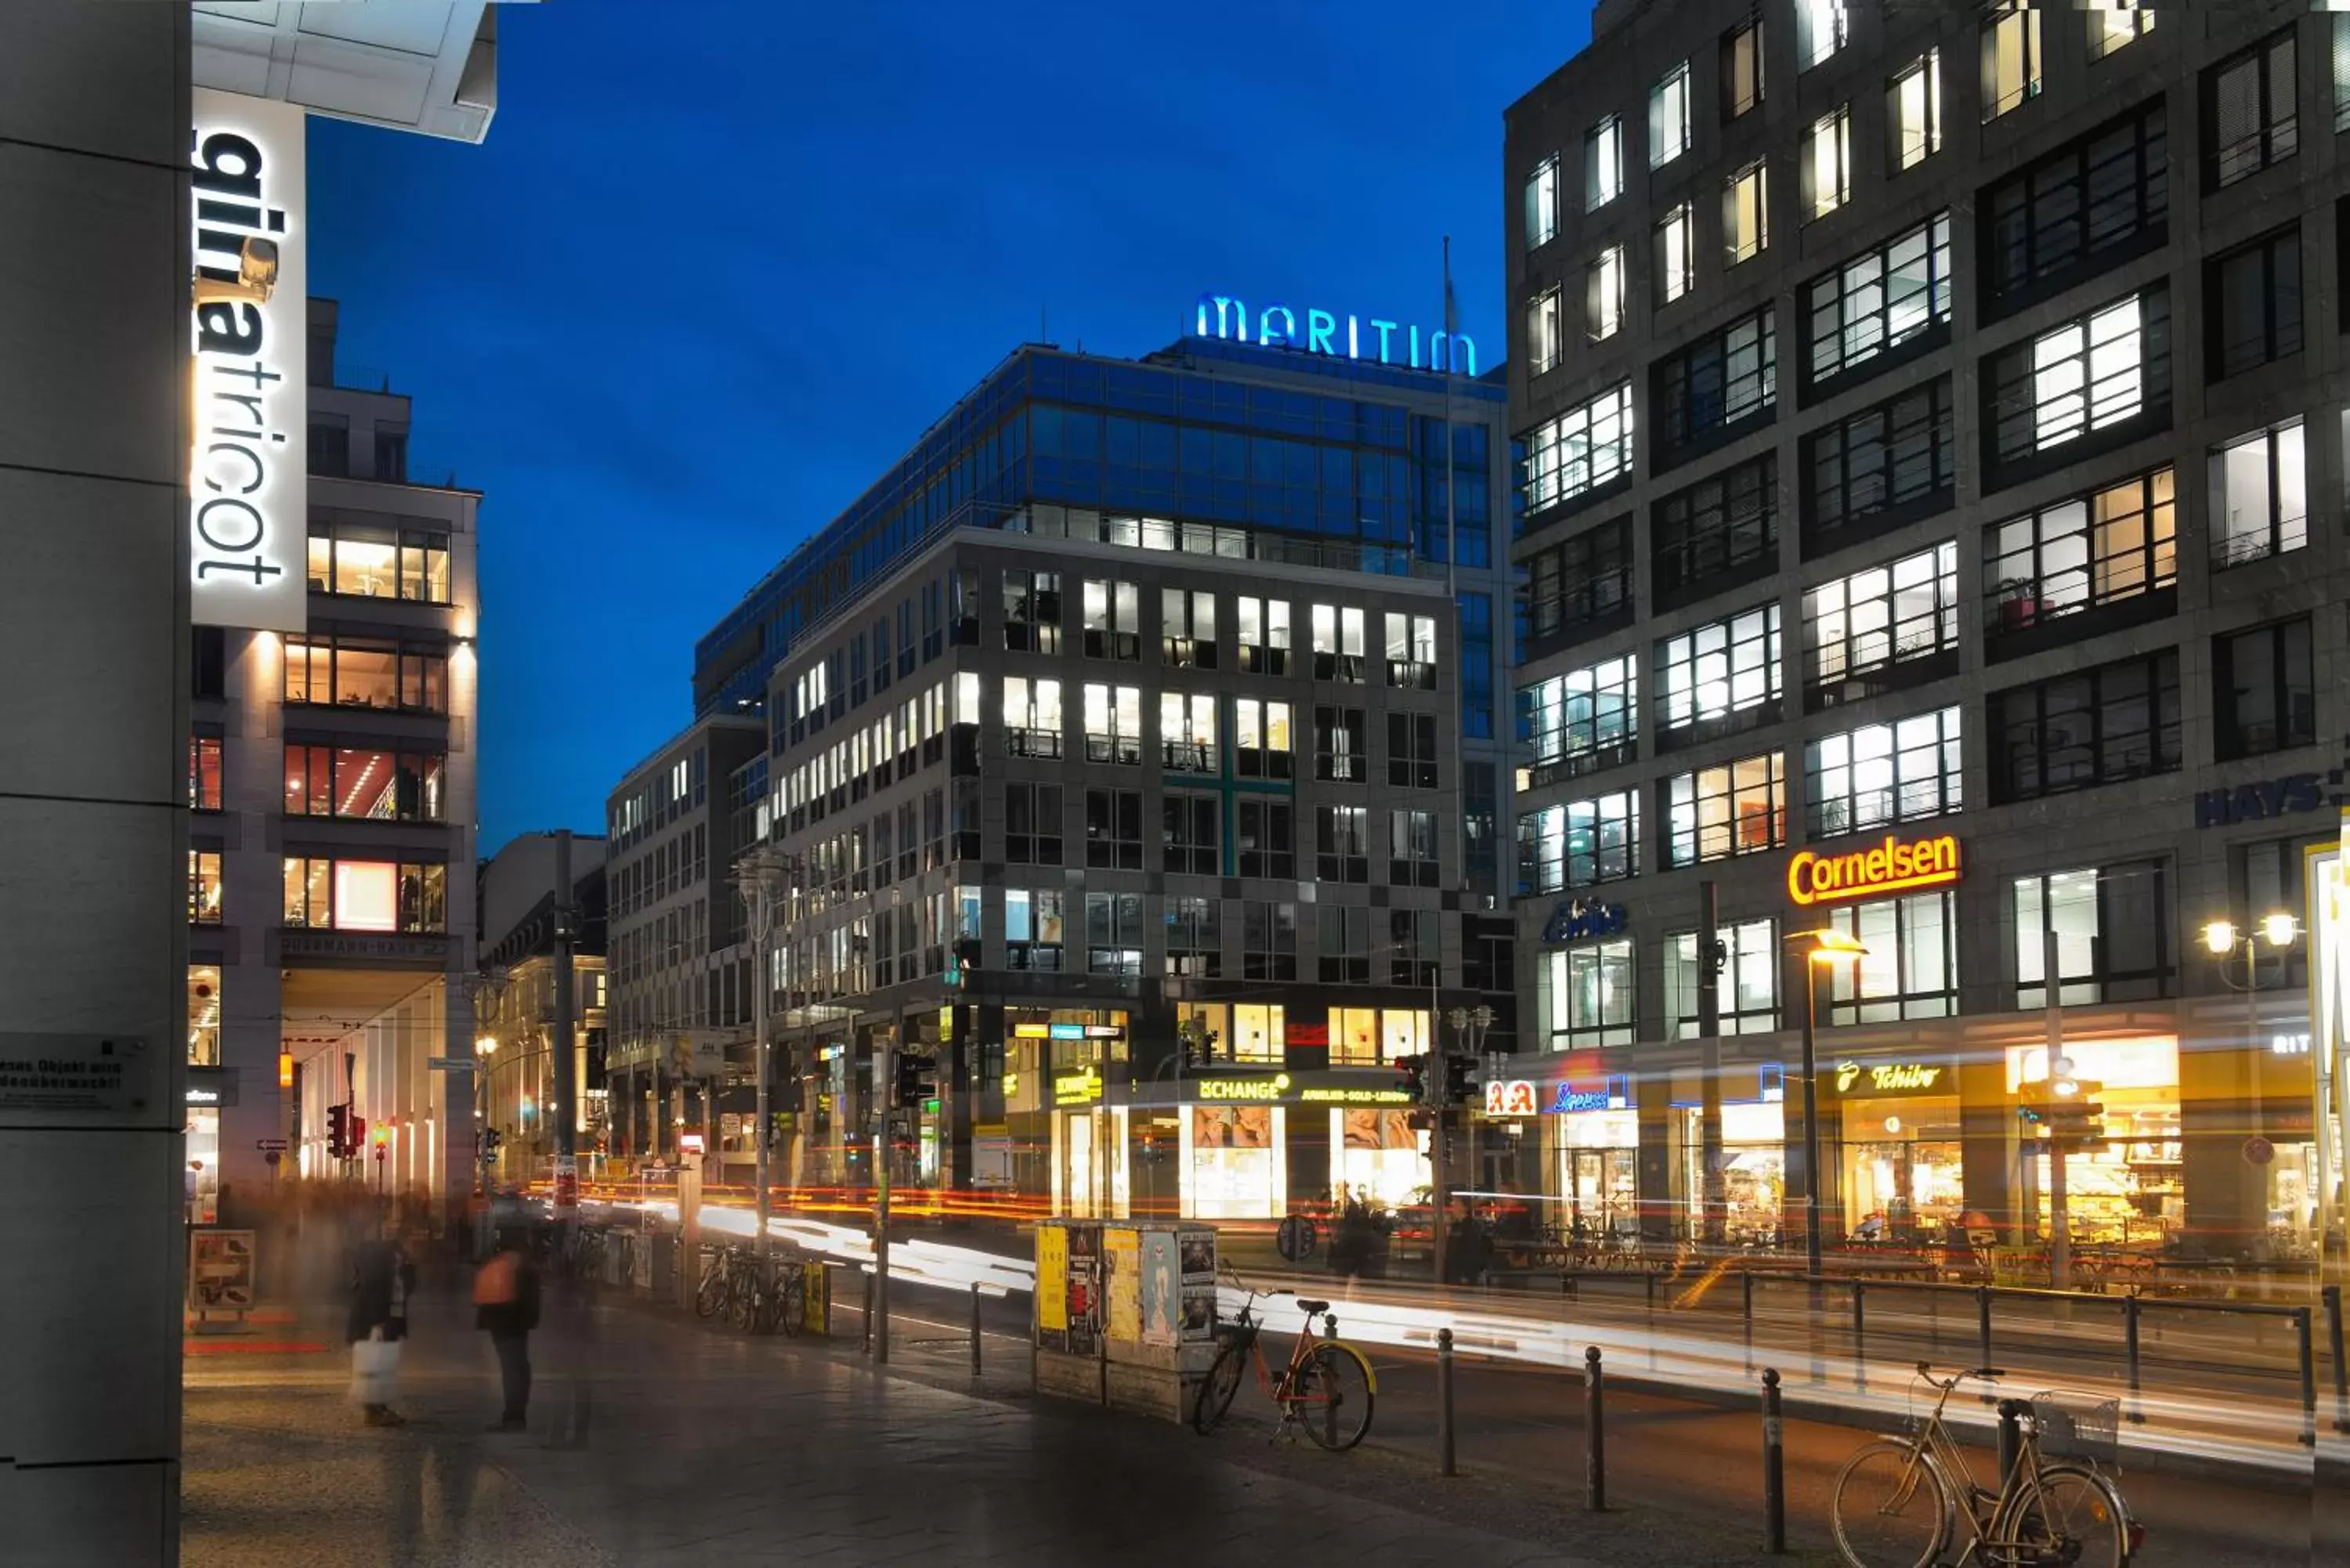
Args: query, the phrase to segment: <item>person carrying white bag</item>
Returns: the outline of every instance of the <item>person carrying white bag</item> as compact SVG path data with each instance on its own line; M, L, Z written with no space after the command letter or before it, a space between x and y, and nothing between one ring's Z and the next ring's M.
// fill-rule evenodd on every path
M352 1347L352 1399L362 1406L364 1423L370 1426L402 1426L405 1419L391 1409L407 1324L406 1305L415 1285L416 1267L395 1240L361 1241L355 1258L347 1337Z

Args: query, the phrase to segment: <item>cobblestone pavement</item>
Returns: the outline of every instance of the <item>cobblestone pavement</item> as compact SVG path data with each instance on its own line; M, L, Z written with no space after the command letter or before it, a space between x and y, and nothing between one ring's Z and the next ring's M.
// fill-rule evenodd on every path
M1378 1457L1285 1453L1245 1431L1209 1443L1179 1428L1013 1397L1001 1372L991 1395L949 1388L948 1358L908 1347L903 1369L883 1373L858 1359L853 1343L755 1342L637 1304L559 1308L533 1343L538 1376L528 1434L488 1434L497 1387L488 1346L454 1299L427 1297L401 1374L403 1428L366 1428L346 1399L341 1347L307 1355L208 1355L188 1374L184 1555L192 1568L279 1564L565 1564L956 1563L1195 1563L1202 1558L1274 1563L1479 1564L1599 1568L1555 1542L1420 1508ZM1352 1480L1347 1490L1317 1483L1315 1472Z

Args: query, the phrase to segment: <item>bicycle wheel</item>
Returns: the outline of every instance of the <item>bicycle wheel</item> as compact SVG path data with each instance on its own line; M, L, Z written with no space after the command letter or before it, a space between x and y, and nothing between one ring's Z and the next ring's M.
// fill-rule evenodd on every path
M1375 1399L1373 1376L1367 1361L1351 1346L1338 1341L1320 1343L1294 1375L1287 1401L1313 1441L1332 1451L1343 1451L1359 1444L1370 1426Z
M759 1291L755 1279L747 1271L733 1277L731 1282L727 1303L728 1321L740 1331L750 1332L755 1325L759 1311Z
M706 1319L715 1316L725 1303L729 1285L729 1277L723 1268L712 1268L702 1275L696 1295L695 1310L698 1316Z
M2124 1568L2129 1559L2127 1520L2118 1494L2104 1477L2075 1465L2043 1465L2030 1486L2022 1490L2002 1522L1993 1524L1994 1548L2020 1568L2044 1563L2062 1563L2070 1568Z
M806 1325L806 1278L802 1268L793 1266L781 1272L775 1298L777 1303L780 1325L786 1337L796 1338Z
M1935 1471L1906 1445L1887 1440L1869 1444L1852 1456L1836 1476L1832 1497L1832 1520L1838 1548L1851 1568L1926 1568L1939 1558L1950 1527L1950 1504Z
M1222 1421L1231 1405L1243 1378L1246 1354L1243 1345L1233 1344L1225 1345L1197 1389L1191 1420L1197 1433L1206 1436Z

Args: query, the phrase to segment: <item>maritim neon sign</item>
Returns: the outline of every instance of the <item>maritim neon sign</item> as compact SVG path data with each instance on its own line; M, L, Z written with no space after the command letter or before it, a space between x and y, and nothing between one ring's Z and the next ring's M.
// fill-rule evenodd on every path
M1237 296L1203 293L1197 305L1194 335L1442 373L1477 374L1475 344L1468 335L1431 327L1424 335L1419 326L1309 307L1299 312L1281 304L1270 304L1254 313Z

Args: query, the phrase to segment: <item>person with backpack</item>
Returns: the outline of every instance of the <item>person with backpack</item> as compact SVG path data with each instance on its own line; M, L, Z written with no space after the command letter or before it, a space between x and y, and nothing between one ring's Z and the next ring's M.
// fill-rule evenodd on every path
M492 1431L525 1430L531 1379L526 1337L538 1324L540 1313L540 1276L518 1237L509 1231L499 1235L497 1251L477 1272L473 1290L477 1327L488 1333L500 1363L504 1407Z

